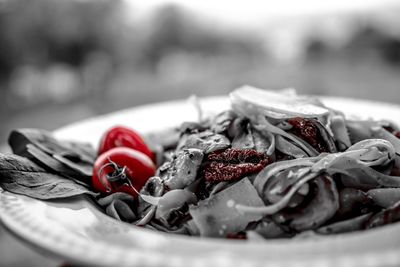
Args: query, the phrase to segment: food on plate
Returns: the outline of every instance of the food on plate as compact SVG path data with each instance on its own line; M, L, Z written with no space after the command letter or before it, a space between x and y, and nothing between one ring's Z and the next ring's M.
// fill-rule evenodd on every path
M132 129L124 126L114 126L107 131L102 137L99 144L98 155L100 155L113 148L118 147L127 147L142 152L153 160L155 160L154 155L140 135Z
M171 130L144 136L124 126L116 126L104 133L97 151L83 144L56 140L47 132L30 129L15 130L10 134L9 142L15 155L0 155L0 185L6 190L40 199L64 198L84 194L89 195L113 218L146 228L171 233L195 236L218 237L235 239L288 238L311 233L315 236L363 230L400 221L400 130L393 122L381 120L361 120L346 117L341 111L327 107L315 97L297 96L293 90L268 91L245 86L230 93L231 108L192 122L185 122Z
M99 156L94 163L92 179L92 187L98 192L109 194L109 193L120 192L124 192L134 196L138 193L134 188L142 188L149 178L155 174L156 167L150 158L145 154L137 150L126 147L114 147L99 155Z

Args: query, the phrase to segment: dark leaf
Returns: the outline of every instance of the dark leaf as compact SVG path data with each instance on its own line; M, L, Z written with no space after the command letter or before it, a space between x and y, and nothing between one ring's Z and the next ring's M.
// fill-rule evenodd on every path
M133 209L135 206L134 197L126 193L121 192L117 192L110 195L104 197L97 200L97 203L105 209L106 214L118 220L128 222L132 222L138 219Z
M94 149L90 145L66 141L57 141L49 132L36 129L21 129L12 131L9 137L9 143L14 153L18 155L26 157L33 160L44 168L50 171L64 176L68 178L72 177L86 183L88 178L92 176L92 166L96 156Z
M84 186L88 186L88 181L90 181L90 177L83 177L83 175L74 171L67 167L62 163L51 156L42 151L32 144L27 144L27 153L33 157L33 161L41 166L47 170L53 173L59 174L67 178L75 181L75 182Z
M201 236L208 236L212 237L225 236L229 233L235 233L241 231L243 231L250 222L261 220L262 215L254 214L244 214L235 209L233 205L238 204L252 206L264 206L262 199L258 196L257 192L247 177L243 179L231 186L205 200L200 201L197 206L191 205L189 211L194 221L200 232ZM231 206L227 204L233 204Z
M280 225L277 224L271 220L264 219L259 222L253 230L263 237L268 239L272 238L289 237L290 237L290 234L285 232Z
M350 232L354 231L363 230L365 227L366 222L371 218L372 214L373 213L368 213L357 217L337 222L322 227L317 229L316 232L320 234L334 234Z
M45 170L28 159L15 155L8 155L0 154L0 186L4 189L11 192L28 196L39 199L51 199L64 198L84 194L97 195L81 185L74 182L74 181L55 174L49 173Z
M27 144L26 148L26 152L29 154L28 158L32 158L36 159L34 161L40 165L46 167L46 166L54 172L55 172L59 171L63 173L63 176L74 176L75 172L66 167L66 166L51 156L47 154L40 149L36 146L32 144Z
M296 207L296 209L286 209L274 215L273 218L275 222L286 225L295 230L298 231L310 230L318 227L330 219L335 213L339 207L338 194L336 187L332 179L328 176L321 176L312 182L316 187L316 192L312 199L307 203L305 207L301 206Z
M39 147L40 149L49 154L60 154L67 157L78 157L82 161L89 163L93 162L96 156L96 152L91 145L84 143L75 142L67 141L60 141L54 138L50 132L44 130L36 129L20 129L11 131L8 141L12 149L15 154L19 154L25 150L26 144L32 143Z
M72 158L76 157L80 159L80 161L83 161L87 163L93 163L97 156L97 152L94 149L92 145L88 143L78 142L67 141L63 141L62 144L69 149L68 153L64 152L64 155L61 151L60 155L63 155L63 156L72 160Z
M128 204L122 200L116 199L109 204L106 209L106 213L110 216L118 220L122 221L131 222L136 221L137 217Z
M374 202L370 196L362 191L357 189L351 188L343 188L339 193L339 208L334 217L340 218L341 220L351 218L363 214L370 212L373 208L373 204Z
M396 222L400 221L400 202L397 202L392 206L378 213L371 218L368 222L366 226L367 229L376 227Z
M106 206L110 204L114 201L117 200L128 201L133 203L134 199L133 196L123 192L117 192L112 194L111 194L102 198L98 199L98 204L102 206Z
M140 192L140 194L145 195L147 195L155 197L159 197L163 195L165 190L163 181L160 177L156 176L153 176L148 179L146 183L142 188ZM137 208L139 213L143 213L143 211L147 209L147 208L152 205L150 204L141 198L139 198L138 201L138 208Z
M21 156L30 156L26 154L26 148L27 144L32 144L39 145L43 143L46 144L50 144L55 143L55 141L48 132L36 130L37 129L21 129L19 130L14 130L9 134L8 142L13 152L14 153ZM49 151L46 152L49 153Z
M91 177L93 174L93 168L92 164L87 164L77 163L68 159L68 158L62 156L58 154L54 154L53 157L60 162L67 166L71 169L84 176L86 176Z

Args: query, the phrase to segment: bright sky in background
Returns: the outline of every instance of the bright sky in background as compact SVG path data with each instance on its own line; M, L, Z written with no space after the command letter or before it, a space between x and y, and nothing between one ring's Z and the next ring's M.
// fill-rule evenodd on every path
M175 4L189 9L200 15L208 17L212 19L227 23L232 23L237 25L248 26L256 25L270 18L284 16L308 14L334 13L338 12L367 10L390 5L391 4L400 4L400 1L392 0L337 0L333 1L311 0L247 0L243 1L239 0L235 1L229 0L173 0L124 0L132 7L132 11L137 15L144 14L151 12L155 8L170 3Z

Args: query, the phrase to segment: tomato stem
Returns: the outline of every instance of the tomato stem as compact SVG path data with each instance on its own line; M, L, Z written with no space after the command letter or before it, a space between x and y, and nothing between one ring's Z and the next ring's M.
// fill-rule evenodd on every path
M133 185L131 181L127 179L126 170L127 166L123 166L122 168L109 158L108 159L109 163L103 165L100 169L97 176L102 177L105 168L109 166L113 168L113 171L106 174L105 178L110 183L106 183L103 179L99 179L102 184L106 189L107 192L111 192L113 188L109 187L111 182L115 182L124 181L121 185L116 188L117 190L123 186L128 186L132 188L135 192L139 194L139 193Z
M125 180L127 178L126 173L126 166L125 166L121 168L117 166L116 167L112 166L115 168L113 172L106 175L107 179L110 182L114 182L122 180Z
M122 180L124 180L127 178L126 173L126 166L122 167L122 168L118 166L115 162L108 158L109 163L105 164L99 169L98 176L101 177L105 169L105 168L109 167L109 166L113 168L112 172L106 174L105 178L109 183L108 183L103 179L99 179L102 184L106 189L107 192L111 192L112 188L110 187L110 182L114 182Z

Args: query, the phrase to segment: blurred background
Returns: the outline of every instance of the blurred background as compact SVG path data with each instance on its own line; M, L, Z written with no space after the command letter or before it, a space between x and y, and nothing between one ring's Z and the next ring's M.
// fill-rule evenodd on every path
M195 94L200 96L225 94L243 83L265 88L295 87L300 93L336 95L396 102L400 102L400 1L381 0L329 1L303 0L259 1L255 0L239 1L220 0L216 1L152 0L145 1L111 0L0 0L0 143L4 143L10 130L17 127L37 127L51 130L73 121L116 110L146 103L186 97Z
M0 0L0 144L4 144L10 129L21 127L34 127L52 130L71 122L120 109L148 103L188 97L193 94L200 96L225 94L243 84L273 89L295 87L300 93L342 96L371 99L396 103L400 103L400 1L388 0L338 0L334 1L296 0L265 1L257 0L236 1L222 0L207 1L167 0L11 0ZM23 259L6 251L22 249L19 244L10 248L10 236L3 237L0 246L3 262L14 263ZM45 266L46 260L38 263L32 262L31 266Z

